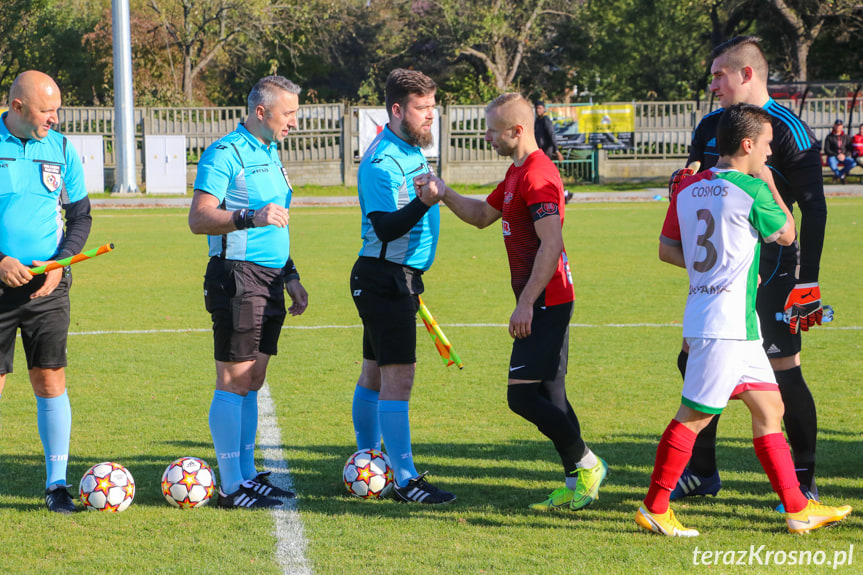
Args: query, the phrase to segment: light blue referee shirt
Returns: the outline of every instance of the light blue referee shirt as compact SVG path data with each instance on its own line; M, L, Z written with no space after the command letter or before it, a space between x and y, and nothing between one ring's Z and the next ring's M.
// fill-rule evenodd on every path
M34 260L48 261L54 259L64 238L64 224L61 206L87 198L82 164L78 154L64 136L51 129L43 140L30 139L25 143L10 133L5 124L6 112L0 118L0 252L17 259L25 266L30 266Z
M279 158L276 143L264 144L240 124L237 129L210 145L203 154L199 162L194 188L209 193L220 200L220 208L229 211L241 209L260 209L271 202L289 209L293 191L287 173ZM270 226L238 230L224 235L208 236L210 256L218 256L232 260L246 261L270 268L283 268L290 256L289 227Z
M439 206L434 204L409 232L392 242L384 243L378 238L368 217L369 212L394 212L410 203L416 196L412 178L422 173L429 172L430 168L420 148L409 144L398 137L386 126L370 145L361 162L358 174L358 192L362 215L361 231L363 240L360 256L383 258L394 263L408 266L424 271L430 268L434 260L439 233L440 215Z

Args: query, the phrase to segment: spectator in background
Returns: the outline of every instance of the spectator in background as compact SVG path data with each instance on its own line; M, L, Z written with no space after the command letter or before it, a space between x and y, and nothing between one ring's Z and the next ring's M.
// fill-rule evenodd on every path
M534 134L538 147L553 161L562 162L564 159L557 146L556 137L552 120L546 114L546 108L543 101L538 100L534 102L535 110ZM572 192L564 189L564 197L565 203L569 203L573 196Z
M852 157L856 160L857 164L863 166L863 124L861 124L858 129L858 134L852 137L851 145L852 147Z
M546 114L546 108L543 101L534 101L536 117L534 127L534 133L537 144L542 151L552 160L563 161L563 157L557 146L556 138L552 120Z
M851 139L849 135L844 132L844 127L842 119L837 119L834 123L832 132L826 136L824 143L824 152L827 157L827 161L830 168L838 179L844 184L847 175L856 164L855 160L849 157L852 151ZM840 163L843 167L840 171L839 167Z

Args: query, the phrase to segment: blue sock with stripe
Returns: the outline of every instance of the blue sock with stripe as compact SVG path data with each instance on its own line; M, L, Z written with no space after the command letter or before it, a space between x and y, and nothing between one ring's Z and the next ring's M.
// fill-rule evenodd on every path
M209 413L209 425L216 454L222 491L226 494L231 494L238 489L243 480L240 462L241 444L241 429L243 396L225 391L215 390Z
M37 410L37 423L40 437L45 455L47 476L46 488L56 484L66 485L66 478L71 430L71 406L66 390L60 396L49 398L36 396Z
M409 480L418 475L414 465L412 452L408 401L388 400L380 400L378 407L380 426L384 444L392 466L396 482L401 487L405 486Z
M252 479L256 476L257 472L254 461L257 429L258 425L258 410L257 391L251 391L243 398L242 405L241 446L241 451L240 462L243 478L247 480Z
M381 449L381 431L378 414L379 392L357 385L353 396L352 417L358 449Z

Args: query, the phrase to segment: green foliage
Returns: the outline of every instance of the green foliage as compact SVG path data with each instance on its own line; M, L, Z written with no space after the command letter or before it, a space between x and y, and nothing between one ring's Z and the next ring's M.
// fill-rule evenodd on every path
M396 66L422 70L438 81L444 101L480 104L504 90L519 90L529 96L560 102L584 101L683 100L703 97L709 77L709 54L713 45L740 33L756 33L762 36L774 77L781 80L794 73L796 36L770 3L747 0L594 0L521 2L513 0L371 0L131 0L132 46L136 104L149 106L193 104L242 105L251 86L263 75L279 73L299 82L310 101L346 101L370 104L380 100L385 76ZM35 67L58 77L70 104L110 105L113 95L110 0L6 0L0 4L0 94L6 91L16 73ZM821 81L861 77L863 67L856 55L863 31L863 8L850 0L827 3L810 0L793 0L787 4L803 17L804 30L820 31L809 54L809 78Z

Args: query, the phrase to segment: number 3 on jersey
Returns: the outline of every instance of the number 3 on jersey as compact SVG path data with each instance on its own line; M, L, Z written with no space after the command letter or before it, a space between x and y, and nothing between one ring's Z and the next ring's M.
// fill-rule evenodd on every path
M716 247L710 240L715 231L715 221L709 209L698 209L697 214L698 221L705 221L705 231L696 238L696 244L705 249L705 255L703 259L695 262L693 265L693 269L698 272L703 273L708 271L716 264L718 257Z

